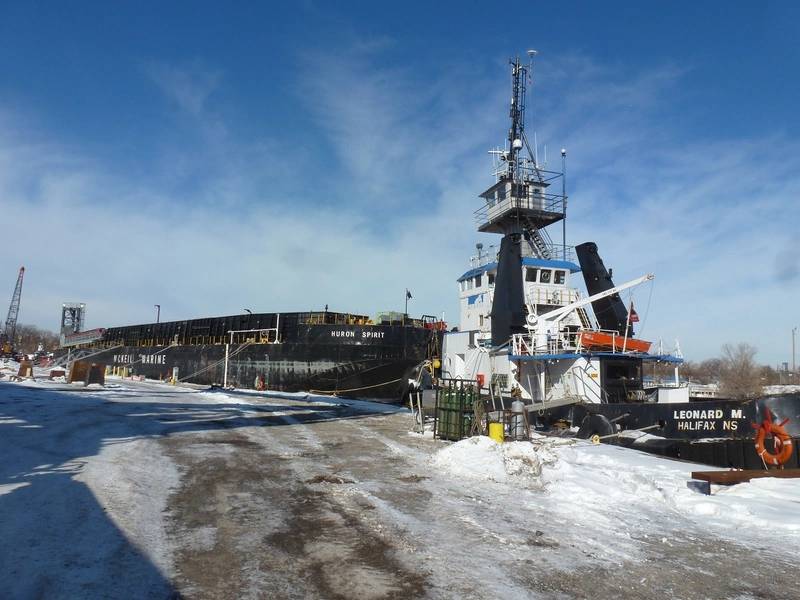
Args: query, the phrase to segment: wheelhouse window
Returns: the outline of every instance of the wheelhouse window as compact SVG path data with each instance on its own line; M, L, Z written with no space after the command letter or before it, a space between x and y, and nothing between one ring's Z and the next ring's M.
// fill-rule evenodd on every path
M488 284L489 286L493 286L495 282L495 275L492 273L488 273L487 278L488 276Z
M540 271L540 276L539 281L542 283L550 283L551 279L551 272L552 271L544 269Z
M563 270L556 270L554 273L554 283L556 284L563 285L565 282L566 276L566 272Z
M539 270L536 268L527 268L526 271L526 276L525 278L526 282L536 282L537 280L537 274Z
M481 275L477 275L474 279L476 288L481 287L482 283L482 277Z

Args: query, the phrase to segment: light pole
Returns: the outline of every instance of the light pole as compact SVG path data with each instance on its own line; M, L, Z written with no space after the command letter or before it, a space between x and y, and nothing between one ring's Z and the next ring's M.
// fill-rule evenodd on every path
M793 373L796 372L795 343L795 339L797 328L798 327L794 327L792 330L792 369Z
M160 321L160 311L161 305L159 304L155 304L154 307L156 308L157 312L157 321L155 322L159 323Z
M566 186L566 157L567 153L565 148L561 148L562 164L562 218L562 259L566 262L566 208L567 203Z

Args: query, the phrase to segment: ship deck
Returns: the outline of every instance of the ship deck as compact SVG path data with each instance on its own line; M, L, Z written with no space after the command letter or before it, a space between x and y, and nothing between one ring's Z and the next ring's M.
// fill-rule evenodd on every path
M620 359L633 359L651 362L662 362L678 364L683 363L683 359L673 355L659 354L627 353L604 351L593 351L589 352L565 352L561 353L525 354L513 354L509 355L509 360L520 361L539 361L572 360L580 358L589 358L600 357Z

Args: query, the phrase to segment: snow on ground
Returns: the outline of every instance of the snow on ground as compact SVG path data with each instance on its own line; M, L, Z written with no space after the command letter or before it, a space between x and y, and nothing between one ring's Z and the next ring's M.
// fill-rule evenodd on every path
M541 445L537 447L528 442L498 443L484 436L465 439L438 451L433 457L432 461L435 466L449 472L453 475L487 480L500 483L528 486L540 484L543 465L553 465L558 459L552 448Z
M687 486L690 471L709 468L665 459L624 448L555 438L499 444L483 436L452 444L410 432L413 418L405 408L317 396L201 389L110 378L105 387L72 385L42 380L0 384L0 588L4 597L167 597L172 594L204 598L372 598L395 597L471 598L672 597L769 597L794 580L800 547L800 482L762 479L702 495Z
M509 442L500 444L487 437L470 438L443 448L433 455L432 463L456 477L463 477L546 490L547 497L557 498L560 505L568 497L569 510L581 507L600 513L611 513L620 505L663 511L665 520L671 515L692 519L692 525L743 540L760 538L762 531L773 523L781 523L779 534L800 547L800 480L784 479L759 479L735 486L714 486L712 496L699 494L686 484L689 470L718 470L711 467L666 459L616 446L592 444L586 441L549 438L542 436L531 442Z
M594 445L586 441L540 437L532 442L515 442L499 444L487 437L466 439L440 450L433 456L432 463L458 478L465 477L518 487L541 489L543 493L524 497L541 509L573 520L582 531L600 530L614 523L627 523L632 533L641 526L643 531L668 529L673 521L697 533L705 532L756 546L777 542L786 548L800 549L800 480L784 479L759 479L735 486L714 486L712 495L706 496L687 486L691 470L715 470L710 467L666 459L613 445Z

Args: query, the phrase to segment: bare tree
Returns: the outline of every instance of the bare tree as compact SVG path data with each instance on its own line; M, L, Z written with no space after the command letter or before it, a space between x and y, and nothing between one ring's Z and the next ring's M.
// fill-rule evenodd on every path
M683 375L690 381L694 383L707 384L720 382L722 370L722 360L718 358L710 358L699 363L690 361L685 362L681 368Z
M761 378L761 367L754 362L757 349L748 343L740 343L735 345L725 344L722 348L722 358L720 368L720 393L725 397L737 399L746 399L755 397L761 394L762 389Z
M780 379L779 374L775 369L768 365L764 365L760 370L761 378L762 385L776 385L780 383Z
M59 344L59 340L58 335L53 332L29 325L18 325L16 331L16 346L18 351L28 354L35 352L41 343L45 351L51 351L57 348Z

